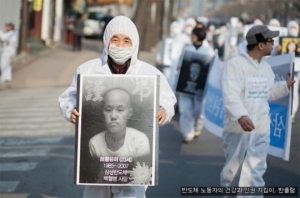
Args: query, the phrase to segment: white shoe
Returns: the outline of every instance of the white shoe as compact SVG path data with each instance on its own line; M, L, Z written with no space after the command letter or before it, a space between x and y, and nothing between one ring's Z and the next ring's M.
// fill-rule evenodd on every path
M189 137L185 137L183 141L185 143L189 143L193 141L193 138Z
M195 130L194 133L195 138L196 137L200 136L201 132L200 130Z

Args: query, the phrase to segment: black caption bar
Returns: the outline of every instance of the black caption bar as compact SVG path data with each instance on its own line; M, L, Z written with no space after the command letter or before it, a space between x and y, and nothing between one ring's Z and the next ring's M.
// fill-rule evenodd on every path
M239 195L257 195L272 196L276 195L291 196L298 196L298 187L181 187L181 195L183 196L187 195L194 196L199 196L203 195L210 196L208 195L214 196L218 195L222 196Z

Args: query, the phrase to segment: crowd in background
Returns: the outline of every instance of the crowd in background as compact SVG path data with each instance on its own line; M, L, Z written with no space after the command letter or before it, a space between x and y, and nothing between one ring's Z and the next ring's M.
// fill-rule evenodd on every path
M236 56L239 52L239 50L243 43L245 44L245 35L250 28L255 25L266 25L272 30L280 30L280 37L288 36L293 37L299 37L299 21L295 20L291 20L286 24L280 24L279 20L274 18L269 21L269 23L265 23L261 20L257 19L250 21L245 22L243 19L235 17L231 17L230 21L226 22L217 22L206 17L202 16L200 17L192 17L185 19L182 16L178 19L173 21L170 26L170 35L167 37L172 37L177 46L172 46L170 53L171 54L170 59L173 60L177 58L180 54L184 46L191 43L190 37L192 29L195 27L205 28L206 32L206 38L203 44L209 44L213 49L218 51L218 54L220 58L226 61L231 57ZM282 51L281 47L279 43L279 39L276 39L274 45L272 55L278 55ZM156 60L158 65L162 65L162 58L159 53Z
M245 22L242 18L233 17L227 22L217 22L201 15L200 17L190 17L185 19L181 17L171 23L170 28L170 35L165 36L162 40L161 48L156 57L156 64L166 76L172 88L175 92L178 78L178 67L181 63L180 56L182 56L185 47L193 44L191 37L193 28L200 28L204 30L206 35L201 45L206 47L206 53L210 53L209 50L214 50L215 52L221 60L226 61L233 57L234 57L246 50L246 44L245 35L251 27L258 25L267 25L270 30L277 30L280 32L279 37L292 37L299 38L299 21L295 20L291 20L286 24L280 24L279 20L275 19L272 19L266 24L262 20L258 19ZM295 49L300 48L300 43L291 43L289 48L284 50L280 43L280 39L278 37L274 39L274 44L271 56L278 55L285 53L295 52L295 56L294 78L296 82L294 86L293 103L293 108L292 113L293 121L298 108L299 94L298 92L299 88L299 74L300 61L299 52Z

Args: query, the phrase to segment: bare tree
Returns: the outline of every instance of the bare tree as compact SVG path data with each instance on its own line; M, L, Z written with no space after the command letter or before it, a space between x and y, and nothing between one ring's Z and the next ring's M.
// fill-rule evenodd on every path
M164 8L164 0L141 0L143 1L138 1L137 9L135 14L134 21L136 25L139 32L140 38L140 50L143 51L150 51L152 47L156 45L161 38L162 36L162 29L164 13L163 14Z
M168 11L167 19L166 24L166 33L169 34L170 34L170 25L173 19L172 17L173 13L174 4L175 0L170 0Z

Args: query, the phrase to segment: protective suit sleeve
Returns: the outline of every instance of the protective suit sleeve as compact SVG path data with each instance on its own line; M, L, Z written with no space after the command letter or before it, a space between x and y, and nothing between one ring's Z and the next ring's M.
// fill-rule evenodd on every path
M162 73L160 76L160 84L161 82L160 89L160 95L159 104L165 111L166 115L166 119L164 123L163 124L170 122L170 121L174 115L174 106L177 100L166 79L163 75Z
M242 88L242 82L244 79L240 69L237 64L232 61L228 61L224 68L223 67L221 85L222 93L223 97L224 107L227 112L229 112L233 119L234 120L236 121L243 116L247 116L249 115L248 110L244 107L241 96Z
M287 86L286 81L281 81L276 83L275 83L272 89L270 94L269 101L272 101L283 97L289 94L290 92Z
M72 110L76 107L77 86L77 74L79 73L79 69L76 70L78 71L74 74L73 79L69 88L67 89L60 95L58 100L60 107L61 112L64 118L70 122L71 122L71 114Z

